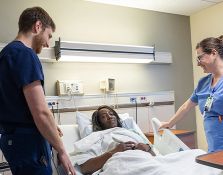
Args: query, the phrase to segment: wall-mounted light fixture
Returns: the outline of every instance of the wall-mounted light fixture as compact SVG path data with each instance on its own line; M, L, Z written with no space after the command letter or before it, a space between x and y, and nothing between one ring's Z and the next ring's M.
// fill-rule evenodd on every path
M114 62L131 63L139 63L139 62L143 63L147 63L151 60L150 64L171 64L173 61L171 52L151 52L154 51L154 47L129 46L125 46L127 48L150 48L151 53L146 54L142 54L143 58L140 58L139 53L135 54L131 53L127 54L127 53L120 54L113 52L112 51L112 55L109 51L106 55L106 52L99 52L100 56L99 57L95 51L89 52L91 51L72 51L72 49L69 51L67 47L61 48L60 44L64 45L65 43L73 45L72 42L66 42L56 41L56 47L50 48L43 48L41 53L38 55L41 61L46 63L50 62L52 63L57 62L56 59L59 60L63 61L64 60L72 62L72 61L87 62ZM81 44L82 45L87 45L85 44L94 45L107 46L112 47L123 48L124 46L122 45L97 44L93 43L81 43L77 44L73 44L77 46ZM0 43L0 51L8 44L6 43ZM106 57L105 55L103 59L102 53L105 53ZM100 60L93 60L97 58ZM75 55L77 55L75 59L74 60ZM67 56L65 54L69 53ZM121 54L122 57L120 57ZM128 57L125 56L128 55ZM95 46L98 47L100 46ZM134 50L129 50L132 51ZM155 55L155 60L154 58ZM124 56L123 60L122 59Z
M147 63L151 62L155 60L155 48L150 46L139 46L125 45L103 44L96 43L82 42L78 42L62 41L59 39L60 40L55 42L55 56L57 61L61 61L82 62L102 62L123 63Z

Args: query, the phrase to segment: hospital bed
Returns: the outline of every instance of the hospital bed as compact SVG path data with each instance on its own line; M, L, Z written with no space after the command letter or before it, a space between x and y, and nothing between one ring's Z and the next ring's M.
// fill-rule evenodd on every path
M161 136L158 131L159 130L160 122L158 119L154 118L152 120L152 124L154 135L154 143L153 148L157 154L163 155L167 155L171 153L174 153L189 150L191 149L187 146L177 137L169 130L168 129L164 129L163 133ZM62 138L66 151L69 153L73 152L74 148L73 144L77 141L80 140L80 136L77 124L74 124L70 125L61 125L59 126L64 134ZM60 166L58 169L58 173L61 175L65 174L64 173ZM77 175L82 175L78 167L75 167L77 172ZM214 174L216 175L220 175L221 174L218 170L219 173ZM71 160L73 163L72 157L71 155ZM158 172L157 175L159 174Z
M160 124L160 122L157 118L153 118L152 120L152 124L154 135L154 149L156 149L159 153L160 154L165 155L171 153L185 150L189 150L190 148L186 145L176 136L168 129L162 129L164 130L162 135L158 132ZM63 133L63 135L62 140L68 153L72 152L74 148L73 145L73 143L79 140L80 140L80 136L77 124L73 124L69 125L59 125Z

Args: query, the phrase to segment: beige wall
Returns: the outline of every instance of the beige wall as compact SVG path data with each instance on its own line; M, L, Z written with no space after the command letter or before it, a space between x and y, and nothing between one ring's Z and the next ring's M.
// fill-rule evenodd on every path
M194 48L195 48L197 43L203 39L207 37L212 37L210 36L216 37L223 34L223 24L221 19L223 19L223 3L221 3L217 5L210 8L205 9L200 12L195 14L190 17L191 25L191 31L192 49L194 58L196 53ZM207 149L207 145L205 136L203 128L203 119L197 107L196 112L197 129L198 145L200 148ZM198 81L204 74L201 68L197 67L197 63L195 58L193 60L194 81L194 83L196 87Z
M46 9L56 22L57 26L52 42L60 37L64 40L100 42L140 45L156 45L156 50L171 52L173 56L173 64L169 65L126 64L75 63L43 63L46 81L46 95L55 95L55 82L59 79L78 79L84 81L85 94L96 94L100 93L98 81L106 77L116 78L117 92L146 92L170 90L174 90L175 94L176 108L178 108L190 95L193 90L193 79L191 55L190 24L189 17L130 8L101 4L80 0L16 0L0 0L0 42L8 42L15 38L17 31L17 23L19 14L27 7L38 5ZM188 118L178 124L178 128L195 130L196 126L194 112L191 112Z

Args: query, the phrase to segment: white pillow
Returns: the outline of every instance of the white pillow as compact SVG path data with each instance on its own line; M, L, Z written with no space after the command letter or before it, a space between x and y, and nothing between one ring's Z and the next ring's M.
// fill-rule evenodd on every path
M86 114L78 112L76 112L76 120L78 127L81 139L85 137L93 132L92 121L91 117L90 117Z
M80 134L80 137L83 138L87 136L88 135L93 132L92 124L92 120L90 115L89 117L88 115L83 113L77 112L76 115L76 119L78 126ZM138 133L141 137L145 138L145 142L147 142L148 139L145 136L141 130L135 122L132 116L131 118L128 113L123 113L125 114L118 114L122 122L122 126L127 129L132 130Z

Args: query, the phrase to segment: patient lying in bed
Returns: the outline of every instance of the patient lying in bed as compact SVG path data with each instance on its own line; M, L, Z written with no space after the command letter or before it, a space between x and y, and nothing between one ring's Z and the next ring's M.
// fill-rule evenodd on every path
M88 157L87 154L89 154L89 159L85 162L80 164L80 169L83 174L90 174L102 168L106 161L114 155L115 153L122 152L129 150L140 150L148 152L152 155L155 155L151 148L149 144L144 143L142 142L146 142L137 134L131 131L125 130L127 129L122 128L122 124L120 119L117 113L113 109L108 106L101 106L92 114L93 131L102 131L95 134L91 135L92 139L100 142L98 146L105 150L101 151L96 151L97 147L97 143L90 146L94 147L85 153L79 154L78 158L79 157L84 157L84 159ZM74 145L82 145L81 143L77 143ZM77 148L76 150L82 151ZM102 138L99 138L101 134ZM104 144L106 146L103 148ZM83 149L83 147L80 148Z
M154 153L151 148L139 134L128 130L122 127L122 124L118 115L114 110L106 106L102 106L92 114L93 131L96 131L84 138L74 144L74 151L72 159L80 168L83 174L106 175L156 175L168 175L166 174L177 175L181 174L184 175L220 175L220 170L201 165L195 162L195 157L205 152L201 150L192 150L184 151L163 156L158 156L154 157Z

